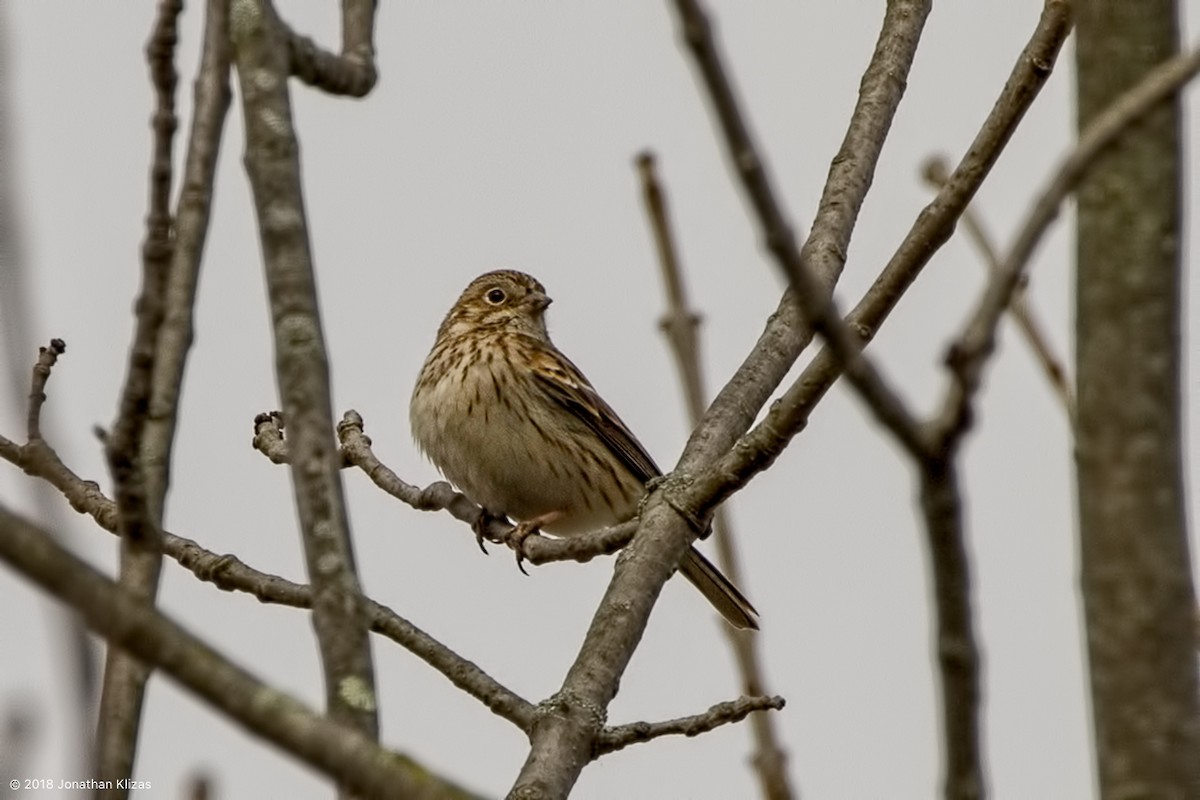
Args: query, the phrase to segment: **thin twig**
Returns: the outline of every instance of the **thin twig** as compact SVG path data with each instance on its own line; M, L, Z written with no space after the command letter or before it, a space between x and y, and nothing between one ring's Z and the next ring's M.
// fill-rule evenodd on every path
M727 724L739 722L752 714L757 718L770 718L765 714L753 714L757 712L769 710L782 710L787 702L782 697L748 696L715 705L704 713L657 723L641 722L608 727L598 735L594 750L594 757L621 750L630 745L649 741L663 736L680 735L691 737L705 733Z
M967 325L947 356L952 376L951 385L938 420L938 436L948 441L969 425L971 401L980 383L984 366L995 345L995 334L999 319L1017 287L1033 254L1045 233L1058 214L1062 203L1071 193L1099 155L1127 129L1162 100L1177 92L1200 71L1200 49L1200 44L1190 52L1181 54L1157 67L1098 116L1080 136L1077 144L1054 171L1019 229L1013 245L989 283Z
M120 557L120 583L142 602L152 606L158 589L161 566L161 498L153 495L144 452L159 334L163 319L166 282L174 251L170 198L172 185L174 136L178 123L174 106L178 77L174 62L182 0L161 0L146 54L156 98L152 127L154 132L146 232L142 247L142 287L136 306L136 325L116 421L105 447L112 478L121 536ZM111 797L128 797L127 779L131 776L135 758L148 670L146 665L114 647L107 650L96 737L96 777L113 787ZM165 492L165 482L156 487Z
M364 607L371 630L388 637L426 662L464 691L478 699L494 712L526 730L534 713L532 705L498 683L468 660L463 658L382 604L364 597ZM220 554L207 550L195 541L163 530L161 539L162 554L174 560L198 578L223 590L249 593L262 602L307 609L312 607L312 588L253 568L231 554ZM104 495L95 482L83 480L63 464L60 458L44 439L33 439L22 447L0 435L0 457L50 484L69 500L74 510L90 516L101 529L118 534L116 504ZM33 387L42 391L62 347L53 345L43 349L34 370Z
M0 558L53 596L77 609L93 632L159 670L257 736L276 745L364 796L384 798L422 798L475 797L396 753L384 750L368 736L338 721L323 716L292 697L261 682L121 586L108 579L52 540L50 535L0 505Z
M27 411L27 441L44 439L41 428L41 412L46 400L45 387L59 356L65 354L66 344L62 339L55 338L51 340L48 347L40 347L38 359L33 368Z
M584 534L561 538L533 535L514 538L515 527L507 521L485 514L481 507L443 481L438 481L423 489L405 482L375 456L370 439L365 435L362 417L352 410L345 413L337 428L344 464L358 467L383 491L418 510L432 511L445 510L468 525L473 532L481 528L490 541L505 544L517 551L518 559L537 565L558 561L573 561L586 562L597 556L613 554L628 544L637 528L636 521L630 521Z
M371 441L364 431L364 420L355 410L348 410L337 426L342 468L356 467L365 473L379 489L415 509L425 511L445 511L466 524L472 532L481 531L488 541L504 544L515 550L519 559L537 565L558 561L586 562L598 556L613 554L629 543L638 527L635 520L584 534L563 538L554 538L538 534L514 538L515 526L500 518L484 514L483 509L444 481L438 481L423 488L407 483L374 454ZM265 412L255 417L253 446L275 464L289 464L290 456L282 412Z
M1073 391L1068 380L1064 362L1054 352L1028 301L1028 282L1022 282L1014 292L1009 302L1008 311L1033 353L1036 360L1067 414L1068 420L1073 430L1075 423L1075 404ZM969 205L962 213L961 220L969 237L976 246L990 274L999 270L1001 257L978 215ZM936 156L927 160L922 170L923 177L935 188L941 189L948 179L948 168L944 157Z
M668 214L666 196L658 178L653 153L643 152L637 160L644 201L655 241L667 297L667 309L659 323L666 335L680 373L690 425L696 426L704 412L706 395L697 329L701 316L689 307L685 286ZM750 719L755 751L752 759L764 796L770 800L785 800L794 796L786 771L786 754L779 742L772 715L758 714ZM750 634L727 625L722 625L735 657L744 693L753 696L762 695L767 691L758 648L760 634ZM726 506L721 505L713 517L713 537L721 570L734 584L746 589Z
M290 72L286 35L269 0L239 0L230 21L233 58L237 71L246 137L245 165L254 198L272 321L277 386L290 431L291 478L313 597L313 619L324 675L327 708L331 717L375 737L378 727L374 673L334 439L328 360L323 335L303 198L300 163L287 78Z
M378 79L373 41L376 0L342 0L342 48L340 56L324 50L312 40L295 32L281 22L288 48L291 74L307 84L330 94L360 98L365 96L372 90Z

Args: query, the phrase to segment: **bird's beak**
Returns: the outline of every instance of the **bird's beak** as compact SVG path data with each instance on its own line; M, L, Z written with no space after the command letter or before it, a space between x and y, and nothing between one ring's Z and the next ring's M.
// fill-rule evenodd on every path
M533 292L527 296L526 301L535 313L544 311L552 302L552 298L540 292Z

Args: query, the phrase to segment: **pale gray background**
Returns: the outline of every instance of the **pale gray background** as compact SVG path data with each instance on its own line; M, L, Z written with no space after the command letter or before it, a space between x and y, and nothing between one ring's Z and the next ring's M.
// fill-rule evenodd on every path
M706 366L712 388L732 374L776 304L783 282L759 248L665 3L384 3L376 31L382 80L367 102L335 100L294 85L306 190L338 411L358 408L382 458L408 480L424 484L437 476L410 444L408 393L443 312L474 275L503 265L534 272L556 300L549 317L553 335L667 468L687 437L674 367L655 324L664 302L631 159L645 146L658 152L695 304L703 313ZM854 399L836 388L791 448L732 503L751 596L761 612L769 685L789 700L778 717L796 784L808 798L927 798L938 792L939 756L927 562L914 511L912 469ZM142 52L152 18L152 3L24 2L4 5L12 56L17 169L37 322L31 342L62 336L70 348L53 375L47 412L63 457L80 473L109 484L92 425L112 423L131 327L146 193L151 99ZM1007 327L964 458L977 615L985 660L985 744L994 797L1081 798L1093 795L1076 573L1071 450L1063 415L1023 344ZM235 98L225 141L169 504L169 528L265 570L303 579L287 473L250 449L252 417L277 406L258 245L243 168L240 112ZM397 504L355 471L344 475L365 589L533 700L551 694L574 655L613 562L548 565L522 577L504 550L485 559L462 524ZM808 227L880 25L884 2L776 3L716 3L720 34L770 165L800 231ZM1037 0L940 3L931 18L837 294L847 307L872 280L931 194L917 178L918 163L933 150L960 156L997 94L1041 9ZM527 750L524 737L397 646L374 639L384 741L493 796L507 790ZM161 677L152 681L136 776L154 786L140 797L176 797L183 776L198 765L216 774L222 797L329 797L322 778L240 731ZM609 715L613 723L691 714L737 694L730 655L711 609L681 581L667 588ZM73 747L59 607L0 569L0 704L27 703L45 719L28 776L83 779ZM169 613L256 673L319 706L323 695L306 615L217 591L167 562L160 600ZM983 284L976 253L958 238L939 253L870 349L914 407L929 412L946 383L938 359ZM745 725L691 740L660 740L607 758L584 771L576 797L732 798L753 796ZM1071 48L977 200L1002 245L1072 136ZM1058 225L1034 266L1031 298L1060 354L1070 353L1070 215ZM287 19L325 43L336 42L336 3L282 2ZM189 109L203 4L192 2L182 22L180 109ZM70 541L104 571L115 569L115 539L75 518ZM8 465L0 469L0 498L33 514L30 481ZM4 434L19 437L23 410L3 406ZM1194 132L1196 93L1187 102Z

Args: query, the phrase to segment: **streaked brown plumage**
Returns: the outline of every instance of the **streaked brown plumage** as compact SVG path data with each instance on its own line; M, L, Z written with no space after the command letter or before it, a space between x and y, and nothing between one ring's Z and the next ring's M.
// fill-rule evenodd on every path
M582 533L633 518L648 480L662 474L644 448L570 360L556 350L545 327L544 311L551 302L538 280L521 272L503 270L483 274L468 286L446 316L414 389L410 410L411 429L420 448L461 491L493 515L506 515L520 522L525 530L539 529L558 536ZM756 611L735 586L694 548L689 548L679 569L729 622L739 628L757 628Z

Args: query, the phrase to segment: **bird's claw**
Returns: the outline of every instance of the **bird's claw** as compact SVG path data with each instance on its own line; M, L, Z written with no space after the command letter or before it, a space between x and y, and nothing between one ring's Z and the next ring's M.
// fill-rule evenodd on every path
M485 545L485 541L490 541L494 543L501 541L489 534L488 529L490 525L493 521L497 521L508 522L506 517L493 514L483 509L471 526L476 538L477 543L481 551L487 556L488 552Z
M514 550L518 569L527 576L529 575L523 565L525 558L523 547L525 540L531 536L539 534L539 522L521 522L513 528L507 539L508 545Z

